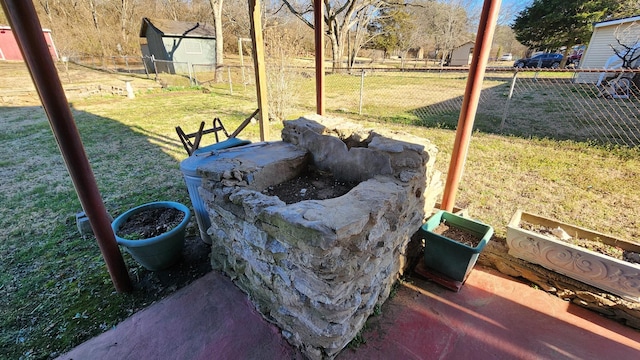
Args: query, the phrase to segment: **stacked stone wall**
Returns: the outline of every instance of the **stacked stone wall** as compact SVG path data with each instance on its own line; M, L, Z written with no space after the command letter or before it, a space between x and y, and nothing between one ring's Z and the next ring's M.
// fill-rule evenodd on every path
M367 319L387 298L392 286L405 266L407 243L425 219L425 208L432 209L441 189L440 177L434 168L436 149L423 139L416 143L393 139L365 130L348 131L325 125L317 119L303 118L286 124L282 137L289 142L271 144L260 149L262 160L252 159L252 153L237 154L217 164L213 163L201 169L204 180L200 191L208 209L212 225L208 232L212 238L212 265L228 274L240 288L248 294L260 312L280 327L285 337L311 359L332 358L354 338ZM260 180L263 175L273 174L274 170L297 172L289 164L306 162L362 181L347 194L337 198L324 200L309 200L287 205L275 196L269 196L261 192L270 181ZM349 148L344 141L356 139L357 146ZM270 147L279 150L272 155L264 155ZM362 166L361 159L366 159L373 167ZM279 180L291 176L278 172ZM229 169L230 161L236 165Z

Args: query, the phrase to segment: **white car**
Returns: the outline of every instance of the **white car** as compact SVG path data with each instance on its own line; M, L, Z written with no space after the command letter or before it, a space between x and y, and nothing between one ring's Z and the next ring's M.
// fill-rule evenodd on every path
M498 60L499 61L512 61L513 59L513 57L511 53L508 53L501 55Z

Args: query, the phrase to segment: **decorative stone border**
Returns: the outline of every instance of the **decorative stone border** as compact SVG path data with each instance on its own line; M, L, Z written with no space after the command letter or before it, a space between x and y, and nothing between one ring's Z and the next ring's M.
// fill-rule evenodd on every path
M513 216L507 228L507 244L509 248L509 255L531 262L622 297L628 300L640 302L640 265L634 264L591 251L538 233L522 229L519 224L523 221L552 228L560 227L570 235L603 243L636 252L640 252L640 246L629 242L585 229L518 210Z

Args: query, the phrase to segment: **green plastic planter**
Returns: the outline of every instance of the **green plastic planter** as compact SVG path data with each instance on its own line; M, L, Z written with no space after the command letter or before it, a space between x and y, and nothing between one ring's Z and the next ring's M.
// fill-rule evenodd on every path
M173 208L183 212L185 216L178 226L161 235L145 239L131 240L122 238L116 235L116 240L118 244L124 246L125 248L139 264L149 270L154 271L167 268L174 264L180 259L184 245L185 235L185 230L191 215L190 211L185 205L175 202L163 201L144 204L129 210L116 218L112 223L112 228L115 235L128 218L138 213L147 209L158 208Z
M440 211L435 214L422 226L420 230L425 241L424 258L425 266L442 274L456 281L464 282L473 268L479 255L493 234L493 227L446 211ZM481 239L480 243L475 247L471 247L441 235L437 234L432 231L443 221L447 222L449 226L457 228L468 232L476 236Z

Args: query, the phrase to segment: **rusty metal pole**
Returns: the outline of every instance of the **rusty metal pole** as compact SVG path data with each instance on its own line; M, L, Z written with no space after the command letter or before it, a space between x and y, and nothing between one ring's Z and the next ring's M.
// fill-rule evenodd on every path
M12 28L50 123L51 127L82 206L89 219L113 283L117 292L128 292L132 290L132 286L127 269L115 239L107 212L101 197L68 103L53 61L42 33L42 28L32 1L16 0L0 0L4 11Z
M441 208L448 211L452 211L454 206L456 194L463 171L467 155L481 91L486 66L490 53L493 35L499 12L501 0L485 0L483 6L470 68L460 115L457 127L456 135L445 186Z
M323 0L314 0L314 23L315 45L316 94L317 114L324 115L325 111L325 97L324 88L325 78L324 55L324 21Z

